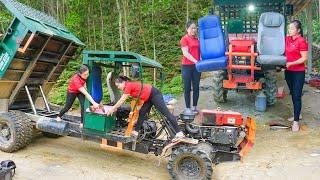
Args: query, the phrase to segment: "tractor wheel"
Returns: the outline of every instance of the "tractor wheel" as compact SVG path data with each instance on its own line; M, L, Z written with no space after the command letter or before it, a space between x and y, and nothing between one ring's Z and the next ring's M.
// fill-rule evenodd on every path
M277 87L276 82L277 81L275 77L274 76L273 77L271 73L267 73L265 76L265 83L263 85L263 90L266 96L267 100L267 105L274 105L276 102Z
M211 159L210 159L208 154L203 151L198 149L199 148L191 147L187 147L183 146L174 150L172 153L167 166L169 173L173 179L180 180L195 180L193 179L202 180L207 180L211 179L213 169L212 168L212 164Z
M213 95L215 102L222 103L226 101L227 97L227 93L228 91L223 86L223 80L226 79L227 74L226 73L225 71L221 70L220 71L214 72L213 77Z
M33 127L31 121L24 113L17 111L8 111L10 112L0 114L0 150L5 152L9 152L9 153L23 148L28 145L31 141L33 136Z

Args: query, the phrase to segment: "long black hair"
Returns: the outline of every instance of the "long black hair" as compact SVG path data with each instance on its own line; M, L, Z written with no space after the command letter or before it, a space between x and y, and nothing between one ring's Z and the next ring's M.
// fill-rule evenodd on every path
M119 83L131 81L131 79L126 76L119 76L115 81L115 83Z
M80 75L85 72L89 70L88 66L84 64L83 63L77 71L77 74Z
M294 20L290 22L292 23L292 25L293 23L296 28L297 30L298 28L298 32L303 38L303 33L302 24L299 20Z

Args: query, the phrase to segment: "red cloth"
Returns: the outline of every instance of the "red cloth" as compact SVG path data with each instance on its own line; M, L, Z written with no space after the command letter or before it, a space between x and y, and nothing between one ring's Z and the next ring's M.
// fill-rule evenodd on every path
M85 86L86 80L81 78L78 74L75 74L70 80L68 87L68 92L71 93L75 93L77 94L81 92L79 90L80 88Z
M181 48L184 47L188 47L188 51L195 59L199 61L200 59L200 53L199 42L198 38L194 37L192 37L186 34L187 35L184 35L180 41L180 44ZM184 55L182 59L182 64L185 65L189 65L196 64L186 58Z
M141 83L139 82L125 82L124 93L125 94L130 94L131 97L136 98L138 97L141 87ZM141 91L140 99L145 102L149 99L151 92L152 86L148 84L143 84L142 93Z
M308 45L306 40L300 35L295 39L293 40L294 39L290 36L288 36L286 37L285 48L285 54L287 58L287 62L293 62L301 58L301 51L308 51ZM287 70L292 71L305 71L305 64L303 63L295 65L288 67Z

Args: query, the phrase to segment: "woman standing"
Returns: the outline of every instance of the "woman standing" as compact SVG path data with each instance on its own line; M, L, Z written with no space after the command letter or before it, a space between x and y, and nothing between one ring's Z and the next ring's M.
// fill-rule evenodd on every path
M305 62L308 58L308 45L306 41L303 37L303 32L301 22L297 20L295 20L290 23L288 28L289 34L286 38L285 47L285 54L287 58L285 77L287 83L291 94L294 110L294 117L287 119L292 122L293 120L292 131L299 131L299 119L301 118L301 114L302 100L301 101L302 91L305 79Z
M191 85L192 83L193 95L193 102L192 111L196 114L198 114L197 105L199 97L199 86L201 73L200 73L196 70L195 63L197 63L200 59L200 54L199 41L196 35L197 29L196 25L193 21L189 21L186 25L186 32L187 32L182 38L180 41L180 45L182 50L183 55L182 62L182 74L184 85L184 92L185 104L187 109L190 109L190 99Z
M124 76L120 76L114 81L117 88L123 91L123 94L116 104L108 110L107 115L114 113L126 100L130 96L136 99L140 95L140 99L144 102L139 112L139 116L134 130L131 134L136 137L137 137L140 130L142 126L144 121L148 118L147 116L152 108L153 104L157 110L163 115L164 115L171 124L176 134L172 141L175 142L185 137L179 127L177 122L177 118L172 114L171 114L166 105L164 101L162 93L156 88L149 84L143 84L142 91L140 82L132 82L128 77ZM141 91L141 95L140 92Z
M87 91L85 87L86 87L86 81L89 75L89 70L87 66L85 65L81 65L81 66L77 72L70 80L67 93L66 102L64 108L62 109L57 117L58 122L59 121L63 120L61 118L72 106L74 102L76 97L79 99L81 107L81 125L83 122L84 105L85 97L92 103L92 104L94 108L99 108L99 104L96 103L91 96Z

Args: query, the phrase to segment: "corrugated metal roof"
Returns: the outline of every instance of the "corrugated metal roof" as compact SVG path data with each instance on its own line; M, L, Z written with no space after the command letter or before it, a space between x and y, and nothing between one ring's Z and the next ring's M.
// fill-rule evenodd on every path
M84 61L88 61L113 62L126 62L137 63L141 63L142 65L149 66L157 68L163 68L163 66L158 62L154 60L149 58L133 52L119 51L83 51L84 56ZM99 56L101 55L106 55L105 57Z
M85 44L69 31L60 23L54 18L42 12L21 3L15 0L0 0L11 13L18 19L32 32L38 32L36 31L50 35L57 36L61 38L70 40L76 43L76 44L84 46Z

